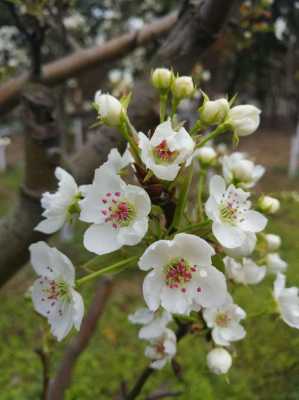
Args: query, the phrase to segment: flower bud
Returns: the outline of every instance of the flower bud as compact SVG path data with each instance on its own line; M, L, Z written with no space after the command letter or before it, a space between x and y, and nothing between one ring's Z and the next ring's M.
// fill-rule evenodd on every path
M211 147L209 146L204 146L196 150L196 155L199 159L202 164L206 165L210 165L216 159L217 155L216 151Z
M187 76L182 76L174 79L172 86L172 92L175 98L181 99L191 97L194 92L195 89L193 81L191 77Z
M123 107L119 100L112 96L108 94L103 94L99 90L95 95L95 104L99 115L103 122L110 126L118 126L120 123L120 118L123 111Z
M281 240L280 236L273 234L266 234L265 237L267 244L268 250L271 251L276 251L281 245Z
M200 119L205 125L209 125L218 124L222 123L226 117L226 116L229 111L229 104L227 100L223 98L213 101L208 100L204 102L201 108L200 109Z
M268 253L266 256L266 264L270 271L271 272L276 274L279 273L284 273L286 270L288 266L287 262L286 262L280 257L278 253Z
M220 348L215 348L208 353L207 358L207 363L208 367L211 371L212 372L218 375L227 373L230 368L232 364L232 358L229 352L223 348L218 347Z
M152 81L153 85L156 89L163 90L169 89L171 85L173 78L173 72L166 68L156 68L152 73Z
M231 109L228 113L228 123L230 123L233 130L238 136L246 136L252 134L258 127L260 123L260 115L261 111L257 107L250 105L239 105L241 106L236 106Z
M280 208L280 204L279 200L270 196L262 196L258 201L258 205L262 211L267 213L272 214L276 213Z

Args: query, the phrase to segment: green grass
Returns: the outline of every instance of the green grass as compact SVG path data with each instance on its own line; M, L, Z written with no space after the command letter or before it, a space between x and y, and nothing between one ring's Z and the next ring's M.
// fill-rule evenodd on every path
M288 327L278 319L263 316L259 318L250 318L245 323L247 331L247 338L233 347L234 363L229 375L229 384L224 378L211 375L206 368L205 359L210 343L197 334L190 335L179 344L177 360L181 368L181 379L176 378L170 366L152 376L146 385L140 399L145 399L154 389L181 390L185 393L177 398L184 400L299 400L299 332ZM66 400L113 399L119 388L121 381L126 380L130 387L147 362L143 354L145 344L137 339L138 328L128 322L127 315L142 305L141 286L143 274L134 270L116 276L116 284L105 313L88 348L79 359L74 374L73 383L66 396ZM42 375L40 362L34 350L42 345L42 332L46 325L43 320L34 313L30 301L24 299L24 293L34 279L33 271L28 267L20 272L1 293L0 336L0 400L39 400L42 387ZM267 231L279 233L283 238L281 254L289 263L288 280L292 285L299 285L299 206L297 202L285 200L279 215L273 218ZM269 277L261 285L245 288L237 287L233 293L236 302L251 315L261 311L270 300L270 294L273 278ZM80 263L87 259L87 254L79 243L81 235L77 234L72 244L64 244L59 246ZM69 337L62 344L52 343L53 349L51 371L55 371ZM5 184L13 193L17 186L19 173L11 171ZM87 304L91 301L93 290L92 285L86 285L82 291ZM0 187L5 185L1 176Z

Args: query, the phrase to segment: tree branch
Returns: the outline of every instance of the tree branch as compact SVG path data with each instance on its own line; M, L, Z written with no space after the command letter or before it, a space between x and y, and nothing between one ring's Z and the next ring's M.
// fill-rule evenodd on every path
M110 279L104 278L106 279L102 279L96 291L94 298L86 316L83 321L80 331L67 348L65 352L61 363L56 373L55 377L50 381L49 392L47 400L63 400L66 389L70 386L72 374L74 368L77 360L81 354L87 347L97 327L98 321L102 315L112 290L112 283Z

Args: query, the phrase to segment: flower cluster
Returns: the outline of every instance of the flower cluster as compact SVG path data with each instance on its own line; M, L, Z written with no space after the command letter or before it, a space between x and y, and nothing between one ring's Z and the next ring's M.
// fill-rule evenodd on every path
M33 287L32 298L36 311L48 318L52 333L60 340L68 334L73 325L78 330L84 313L83 301L77 290L81 284L104 274L137 264L140 270L146 272L143 282L143 295L147 308L138 310L128 318L132 323L142 325L139 334L140 339L149 341L144 353L151 361L151 368L160 369L176 355L178 338L174 326L186 334L190 331L208 338L209 352L207 358L207 367L216 374L227 373L232 364L231 345L246 336L246 311L234 302L231 292L234 285L257 285L268 275L276 275L273 293L275 306L271 312L278 313L289 326L299 328L299 300L297 288L285 288L285 272L287 264L278 253L281 243L280 237L272 233L265 233L268 217L279 210L279 200L265 195L259 198L251 191L266 171L263 167L254 163L247 154L236 152L229 155L224 145L213 146L213 141L220 136L231 134L235 144L240 137L252 134L259 127L260 111L253 105L234 105L234 100L222 99L211 100L202 92L202 100L194 126L184 126L179 117L178 106L183 99L191 99L196 89L191 77L175 75L171 70L159 68L152 72L152 82L160 97L160 123L151 133L137 132L128 116L129 97L119 100L108 94L96 92L94 105L99 122L118 129L127 142L127 150L121 155L117 149L112 149L106 162L95 170L92 183L79 187L72 176L61 168L56 168L56 176L59 182L56 193L45 193L41 199L44 220L37 225L36 230L49 234L57 231L67 224L73 224L78 220L85 224L83 243L87 250L96 254L96 262L101 263L101 255L115 252L115 263L76 280L74 267L66 256L42 242L30 245L31 262L39 277Z

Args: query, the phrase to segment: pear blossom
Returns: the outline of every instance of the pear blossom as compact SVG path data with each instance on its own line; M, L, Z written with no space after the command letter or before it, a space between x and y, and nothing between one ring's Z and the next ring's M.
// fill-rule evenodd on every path
M116 174L120 173L120 171L124 168L125 168L133 162L133 158L128 147L122 156L119 152L118 149L114 148L109 151L107 161L100 167L104 168L104 167L113 172Z
M273 295L277 305L278 310L284 322L291 327L299 329L299 295L297 287L285 288L286 278L284 274L278 273L275 282L274 281Z
M150 346L147 346L145 350L145 356L152 360L150 367L154 369L162 369L166 364L169 361L175 356L176 352L176 336L174 332L170 329L166 328L162 334L158 337L154 338L150 340Z
M261 211L266 213L273 214L277 212L280 208L280 204L279 200L273 197L269 196L262 196L258 201L258 206L260 207Z
M173 80L174 76L172 71L166 68L157 68L152 72L152 76L151 76L154 87L160 90L165 90L169 89Z
M205 125L220 124L223 122L229 111L230 107L228 102L226 98L223 98L215 100L210 100L206 99L203 104L199 109L200 113L200 121L204 123Z
M171 88L174 97L178 98L179 99L187 98L192 96L195 90L194 84L191 76L179 76L174 79Z
M266 274L266 266L258 266L252 259L248 258L243 258L240 262L230 257L225 257L224 259L225 269L227 277L237 283L244 284L244 285L251 284L257 284L261 282L264 278Z
M84 312L84 305L81 295L74 289L75 285L75 270L73 265L67 257L55 248L51 248L44 242L38 242L33 244L29 247L32 266L39 277L32 286L32 299L34 307L38 313L47 318L51 328L51 333L60 341L69 333L73 326L79 331Z
M266 256L266 263L269 271L276 274L278 273L285 272L287 268L288 264L282 259L278 253L268 253Z
M258 127L260 123L260 115L261 111L256 107L252 105L240 105L231 108L228 112L227 121L231 126L235 134L239 136L247 136L255 132Z
M281 240L280 236L279 236L275 234L267 234L266 233L265 238L267 245L268 250L272 252L277 250L280 248L281 244Z
M139 260L139 266L141 270L147 271L151 270L144 279L143 286L143 293L146 304L150 310L155 311L161 306L170 313L187 314L192 310L195 305L206 307L215 307L221 304L225 300L227 291L225 278L223 274L212 265L211 258L215 253L214 249L204 240L194 235L182 233L175 235L174 240L160 240L150 245Z
M86 249L99 255L109 253L117 250L124 245L135 245L140 242L145 235L148 229L148 215L151 209L151 202L149 197L143 188L133 185L128 185L116 174L105 168L100 167L95 172L94 180L85 197L80 203L81 211L80 220L93 224L85 231L84 238L84 245Z
M227 189L223 177L216 175L210 180L209 190L210 188L210 196L205 205L206 215L213 221L212 228L213 233L220 244L227 248L233 248L241 246L245 239L247 232L255 233L263 230L267 223L267 219L260 213L250 209L251 203L248 199L250 194L231 184Z
M265 168L260 165L256 165L250 160L246 159L246 154L238 152L234 152L229 156L223 156L222 161L223 175L226 182L231 183L235 185L244 189L248 189L253 187L257 182L265 173Z
M123 107L119 100L113 96L109 94L104 94L100 91L96 91L94 103L98 113L103 122L111 126L117 126L120 124L120 120L121 116L124 111Z
M195 150L186 162L186 166L190 165L194 158L198 158L201 163L205 166L209 166L213 164L217 158L217 154L213 147L209 146L204 146Z
M145 339L149 340L161 336L170 321L172 321L172 317L170 313L165 310L162 313L154 312L146 308L142 308L137 310L133 315L129 315L129 321L135 324L143 325L139 332L139 339Z
M146 167L152 171L158 178L165 180L171 181L175 179L179 171L181 166L192 154L195 144L188 132L182 127L176 132L172 127L170 118L167 121L159 124L150 140L143 132L139 132L139 146L141 150L141 158Z
M66 171L60 167L55 168L55 175L58 180L58 190L54 193L47 192L42 195L41 204L45 211L41 214L45 219L38 224L35 228L35 230L48 234L54 233L63 227L66 222L71 222L74 216L78 215L80 211L79 205L78 203L82 195L81 187L78 187L73 177Z
M231 367L232 363L232 358L230 354L226 349L218 347L213 349L208 353L207 358L207 363L208 367L211 371L217 375L226 374Z
M212 337L214 342L218 345L225 346L229 346L231 341L237 341L245 338L246 332L242 325L241 326L239 322L246 317L245 311L234 303L229 293L225 302L221 306L213 308L208 308L203 311L203 317L206 322L208 327L212 329Z
M236 258L246 257L248 256L255 250L257 239L255 234L251 232L246 232L246 237L242 244L240 246L233 248L228 248L224 247L225 254L231 257Z

